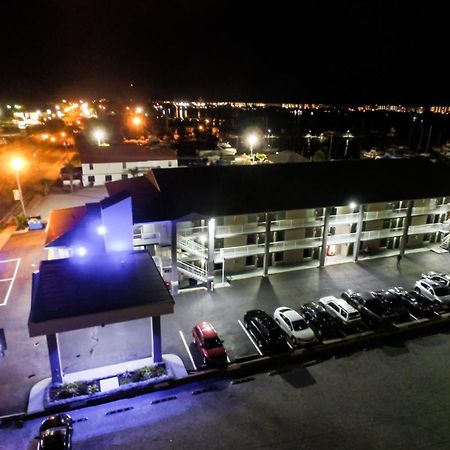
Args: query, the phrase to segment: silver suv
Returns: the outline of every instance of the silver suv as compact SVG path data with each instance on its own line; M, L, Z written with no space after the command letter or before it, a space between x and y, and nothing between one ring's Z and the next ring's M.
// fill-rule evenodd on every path
M333 296L328 296L320 299L319 301L330 314L335 317L339 319L343 324L348 325L352 325L360 323L362 319L358 311L352 306L343 299L337 298Z

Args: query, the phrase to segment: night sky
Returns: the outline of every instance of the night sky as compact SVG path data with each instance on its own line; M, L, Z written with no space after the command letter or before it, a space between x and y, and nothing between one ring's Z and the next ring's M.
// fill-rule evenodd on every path
M1 18L0 100L44 100L64 96L127 97L157 99L176 99L288 101L296 102L450 104L447 73L448 53L448 18L439 2L427 1L421 6L413 6L414 2L384 1L247 1L121 0L65 0L29 1L3 1Z

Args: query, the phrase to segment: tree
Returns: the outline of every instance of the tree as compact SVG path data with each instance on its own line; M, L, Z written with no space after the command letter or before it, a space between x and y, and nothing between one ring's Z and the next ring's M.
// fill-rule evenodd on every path
M136 177L139 173L139 168L137 167L133 167L135 168L130 168L128 171L132 177Z
M50 180L46 178L42 178L40 181L43 191L43 195L45 196L49 194L51 185L52 184L51 180Z

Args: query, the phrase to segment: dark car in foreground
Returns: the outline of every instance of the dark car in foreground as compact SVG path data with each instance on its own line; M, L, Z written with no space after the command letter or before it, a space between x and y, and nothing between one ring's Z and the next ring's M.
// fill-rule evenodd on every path
M428 299L421 294L415 291L408 291L402 287L395 287L389 290L389 291L399 296L405 304L407 308L411 315L417 318L423 318L435 316L437 314L438 314L436 306L430 299Z
M209 366L224 366L227 362L227 353L223 345L223 341L219 337L217 332L214 328L211 323L203 321L197 324L192 330L193 340L197 347L203 359L203 363Z
M337 322L325 309L322 305L316 302L310 302L301 306L300 310L307 323L321 341L342 338L343 334Z
M73 430L72 419L70 415L65 413L50 416L42 422L39 431L37 450L64 450L72 448L72 438Z
M372 292L362 292L358 293L349 289L340 295L344 299L359 311L362 318L369 326L385 326L390 325L398 319L397 315L391 311L388 310L382 303L377 295Z
M258 309L256 310L251 310L245 313L244 318L244 325L245 327L254 339L259 349L265 353L277 350L287 349L287 342L285 334L278 325L273 318L264 311Z

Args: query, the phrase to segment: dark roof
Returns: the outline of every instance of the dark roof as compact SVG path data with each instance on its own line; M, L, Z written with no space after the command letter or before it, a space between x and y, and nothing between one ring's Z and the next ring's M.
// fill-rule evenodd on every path
M123 191L129 192L133 200L133 218L135 223L180 219L193 214L208 217L344 205L352 201L359 203L370 203L434 197L450 195L450 164L417 158L397 160L360 160L283 164L271 164L235 166L181 167L169 169L155 169L149 172L156 180L159 190L150 181L148 176L107 183L106 187L110 195Z
M107 146L99 146L90 144L83 141L77 145L80 156L80 161L85 164L98 163L129 162L139 162L165 160L176 160L177 156L174 150L165 148L151 147L128 143L114 143Z
M142 252L105 254L99 264L98 258L73 258L42 261L38 272L33 275L32 302L28 325L30 337L65 331L159 315L173 313L174 302L150 255L146 251Z

